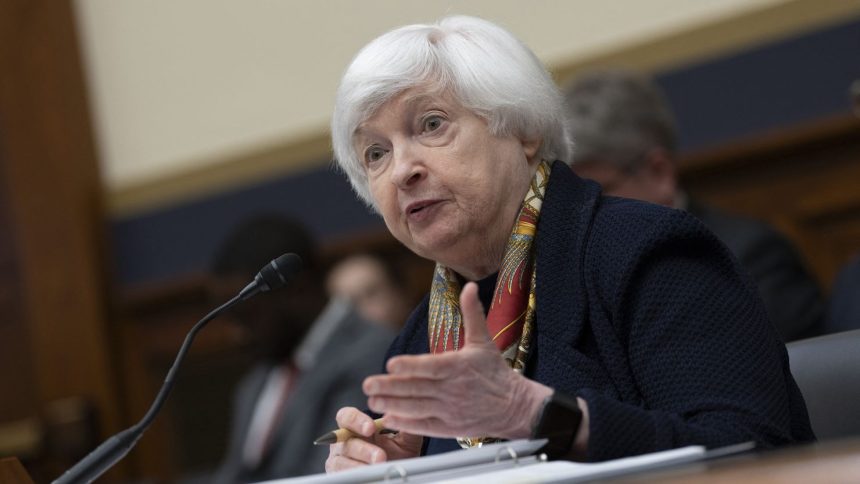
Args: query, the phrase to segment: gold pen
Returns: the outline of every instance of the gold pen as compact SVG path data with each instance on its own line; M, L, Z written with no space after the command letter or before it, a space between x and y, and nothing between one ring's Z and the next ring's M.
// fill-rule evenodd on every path
M360 436L347 429L339 428L339 429L331 431L314 440L314 445L329 445L344 442L350 438ZM377 431L381 434L396 434L397 431L385 428L383 425L382 418L374 420Z

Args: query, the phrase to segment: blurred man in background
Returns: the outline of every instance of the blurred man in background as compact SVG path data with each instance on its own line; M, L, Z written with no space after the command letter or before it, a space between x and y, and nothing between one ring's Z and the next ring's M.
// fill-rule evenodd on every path
M564 89L567 114L574 143L573 168L578 175L600 182L606 195L632 198L686 210L696 216L725 243L756 282L771 319L786 341L814 336L822 333L824 307L819 289L805 268L797 252L787 239L762 222L727 214L689 198L679 185L676 146L676 130L674 117L663 94L651 80L639 74L618 70L590 72L577 78Z
M860 329L860 253L841 268L834 281L832 289L826 325L827 332L832 333Z
M393 332L378 325L367 323L354 313L349 305L339 300L328 300L314 242L304 228L297 222L276 215L257 217L242 224L229 235L214 259L213 270L225 294L235 294L269 261L284 253L294 252L303 260L302 270L281 290L260 294L236 307L232 315L243 325L258 362L239 384L235 397L230 441L223 463L214 480L218 483L250 482L322 472L329 449L311 445L314 439L330 430L338 409L344 406L366 406L366 399L361 389L362 379L380 370L384 353L394 336Z
M369 321L380 323L398 332L409 315L412 306L404 286L405 281L392 262L376 255L368 254L356 254L341 260L330 270L326 284L330 296L342 298L353 304L361 316Z

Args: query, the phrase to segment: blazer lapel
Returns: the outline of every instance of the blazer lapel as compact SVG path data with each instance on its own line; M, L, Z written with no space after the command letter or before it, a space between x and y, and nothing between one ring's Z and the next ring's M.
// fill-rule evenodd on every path
M538 225L538 235L536 239L537 261L537 296L538 344L550 351L556 351L548 348L556 345L575 346L581 336L583 323L587 320L588 310L582 271L589 231L601 194L600 186L589 180L582 179L575 175L565 163L556 160L553 166ZM555 301L555 304L541 304L541 301Z

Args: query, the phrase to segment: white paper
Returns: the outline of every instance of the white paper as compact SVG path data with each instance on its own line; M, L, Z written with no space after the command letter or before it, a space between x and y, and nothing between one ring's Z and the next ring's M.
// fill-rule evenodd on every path
M560 461L541 463L481 474L480 478L481 482L491 482L495 484L578 482L607 478L655 468L700 460L704 457L706 451L703 446L690 446L682 448L596 463L579 463ZM471 483L475 482L475 477L464 476L436 482L450 484Z
M546 439L531 440L522 439L512 441L489 444L479 447L455 451L434 455L394 461L371 465L332 474L322 474L270 481L266 481L267 484L315 484L360 483L381 481L387 478L396 481L401 480L401 475L414 476L428 472L458 468L494 462L497 458L502 461L513 458L508 448L520 457L531 455L546 444Z

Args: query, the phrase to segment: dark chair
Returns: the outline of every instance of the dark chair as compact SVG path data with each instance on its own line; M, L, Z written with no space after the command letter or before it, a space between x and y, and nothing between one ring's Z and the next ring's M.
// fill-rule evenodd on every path
M852 330L793 342L787 345L792 373L805 399L813 430L820 441L843 437L860 436L860 330Z

